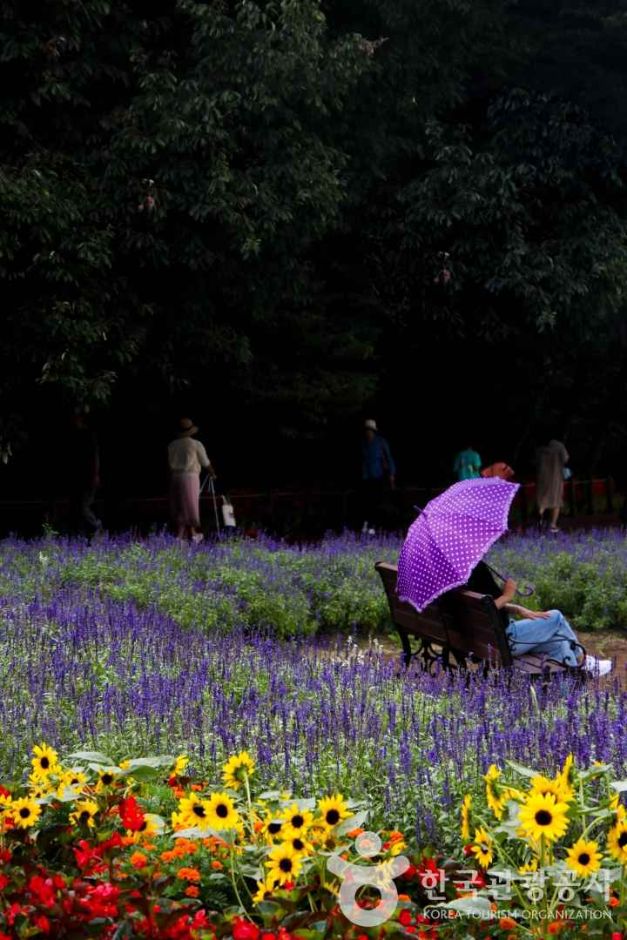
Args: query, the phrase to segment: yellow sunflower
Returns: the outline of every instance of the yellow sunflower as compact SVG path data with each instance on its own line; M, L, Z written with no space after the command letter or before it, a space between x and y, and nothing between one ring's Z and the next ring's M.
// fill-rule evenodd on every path
M164 824L162 818L155 814L146 813L140 829L135 831L127 831L126 836L134 843L139 843L162 834L164 828ZM193 825L198 826L195 822Z
M252 899L255 904L259 904L268 899L276 887L279 886L279 882L275 878L268 876L265 880L257 882L257 891Z
M94 801L87 800L76 802L74 811L70 815L70 820L77 825L86 825L91 828L95 826L94 819L99 810L99 805Z
M95 787L95 792L99 793L110 788L111 786L115 784L120 771L119 767L107 767L98 770L98 781Z
M501 772L497 766L492 763L484 777L486 785L486 799L489 807L496 818L500 820L503 814L507 800L507 796L503 794L497 782L501 776Z
M10 812L11 818L16 826L20 828L29 828L37 821L41 813L41 806L34 800L28 797L13 801L10 808Z
M77 769L70 769L62 773L59 779L57 789L57 795L62 797L68 789L78 794L82 792L86 787L88 782L86 774Z
M567 816L568 806L565 802L557 801L553 794L531 794L519 811L520 827L523 835L532 840L539 841L542 836L550 842L560 838L566 831L568 827L568 821Z
M173 768L172 772L173 776L181 776L186 769L189 763L189 756L182 754L177 757L175 762Z
M207 802L208 818L210 827L219 830L225 830L236 829L241 826L241 821L232 799L226 793L213 793Z
M538 868L538 864L537 860L532 860L521 865L518 869L518 874L523 874L536 872Z
M627 819L624 818L619 820L615 826L609 831L607 842L607 848L610 855L623 865L627 865Z
M602 859L602 855L598 850L598 844L593 841L586 841L580 838L572 847L568 849L566 863L572 870L582 877L586 877L600 869Z
M471 837L470 826L470 810L472 802L472 795L466 794L463 799L461 809L461 838L464 843L468 843Z
M57 789L56 776L54 771L44 775L33 771L28 778L28 786L30 791L29 795L33 798L41 798L46 795L52 793ZM34 797L34 791L39 795Z
M197 827L202 829L211 828L209 801L192 796L193 797L184 797L179 800L178 811L172 815L172 823L174 828L193 828Z
M295 881L299 874L302 866L302 855L297 854L288 842L284 842L272 848L269 854L268 860L265 864L269 868L268 881L274 880L283 885L288 882Z
M483 827L475 830L473 843L471 847L472 853L481 867L487 869L493 860L492 841L490 837Z
M568 782L568 777L561 772L554 778L551 778L541 775L534 776L531 781L530 794L544 795L551 794L555 797L557 802L568 802L573 799L574 795L572 788Z
M308 841L304 835L298 835L292 834L283 839L284 843L290 846L296 856L304 857L313 854L314 850L313 845Z
M10 816L10 811L12 803L12 798L8 795L0 794L0 832L2 829L2 823L6 817Z
M54 749L42 742L42 744L34 746L33 751L33 757L31 761L33 770L32 771L33 775L40 777L45 777L54 772L59 770L58 754Z
M284 824L281 836L302 835L310 829L314 820L313 813L307 810L300 810L297 804L294 804L283 813L282 817Z
M246 777L250 778L254 772L255 768L255 762L245 750L230 758L223 767L222 773L224 785L231 789L237 790L243 784Z
M339 794L335 794L329 797L326 797L318 801L318 810L320 814L320 823L328 833L336 826L345 819L350 818L353 814L349 809L343 796Z
M285 829L285 823L283 818L269 814L263 821L262 832L268 842L272 842L278 838L281 838Z

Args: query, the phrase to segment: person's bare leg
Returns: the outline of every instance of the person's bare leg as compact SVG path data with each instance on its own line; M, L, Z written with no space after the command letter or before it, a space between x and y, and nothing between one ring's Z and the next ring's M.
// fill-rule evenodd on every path
M551 509L551 529L556 531L557 527L557 522L559 517L560 511L560 506Z

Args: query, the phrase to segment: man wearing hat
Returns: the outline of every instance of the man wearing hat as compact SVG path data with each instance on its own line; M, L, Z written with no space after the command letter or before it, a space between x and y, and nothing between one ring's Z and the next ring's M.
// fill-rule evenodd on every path
M200 470L205 467L212 476L214 474L204 446L193 437L199 430L189 418L182 418L179 422L179 431L177 437L168 445L168 458L170 473L170 504L172 520L178 538L188 537L197 542L201 541L203 537L200 527L199 498L200 492Z
M369 419L364 422L364 440L362 446L362 485L364 501L364 512L365 518L363 530L374 535L373 525L380 521L381 505L387 488L394 489L396 469L387 440L378 431L376 420Z

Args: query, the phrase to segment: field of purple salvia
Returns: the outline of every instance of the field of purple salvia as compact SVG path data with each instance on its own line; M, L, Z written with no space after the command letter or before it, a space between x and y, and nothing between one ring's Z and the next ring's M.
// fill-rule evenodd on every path
M416 832L419 841L447 842L452 807L468 789L474 789L490 763L510 760L553 772L570 751L583 766L597 760L613 764L617 777L627 777L627 695L616 681L578 689L567 681L556 681L545 696L522 679L463 679L402 673L396 658L384 653L376 642L355 644L350 637L387 628L386 601L373 568L374 560L397 558L397 540L360 540L347 536L304 549L264 540L231 542L186 548L166 537L135 543L127 538L92 543L51 539L27 543L7 540L0 545L0 723L0 776L18 777L33 743L43 740L66 753L74 748L101 749L120 760L129 755L188 752L193 764L214 773L226 756L244 749L254 752L264 784L290 786L300 794L338 790L367 798L379 820ZM572 560L598 571L598 585L617 577L627 549L616 535L557 540L512 538L495 552L492 560L506 572L534 581L540 600L549 587L549 571L566 571ZM562 575L556 591L576 580Z

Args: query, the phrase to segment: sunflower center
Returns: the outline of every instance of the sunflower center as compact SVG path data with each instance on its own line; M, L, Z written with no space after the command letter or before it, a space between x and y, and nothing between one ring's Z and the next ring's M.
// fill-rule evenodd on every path
M578 857L578 861L580 865L585 866L589 864L591 860L590 854L583 852Z
M90 815L89 811L84 810L80 813L79 820L79 821L83 823L88 821L90 819Z
M204 807L202 805L196 804L193 808L193 813L199 817L204 818L206 814L205 811Z
M279 865L280 870L284 873L290 873L292 870L292 860L288 858L284 858L280 860Z
M223 804L219 804L216 808L216 815L224 820L228 815L228 807Z
M48 757L43 756L40 760L40 766L44 769L48 769L50 765L50 763Z
M19 810L19 814L22 819L27 819L31 814L31 810L27 807L23 807Z
M268 831L271 835L275 835L279 833L281 829L282 825L280 822L271 822L268 826Z
M618 844L620 848L624 848L627 847L627 830L622 832L618 839Z
M304 848L304 843L299 838L295 838L292 843L294 850L298 851L302 851Z
M112 783L113 779L113 775L109 774L103 774L102 779L103 784L105 785L109 785Z
M297 814L292 817L291 823L293 828L301 828L304 824L304 820L303 815Z
M547 810L543 809L536 812L535 816L535 820L538 826L548 826L552 823L553 819L552 814Z
M340 817L339 811L336 809L332 809L327 812L326 817L327 823L332 826L336 825L339 821Z
M145 819L140 825L138 830L139 832L143 832L145 831L147 827L147 823Z

